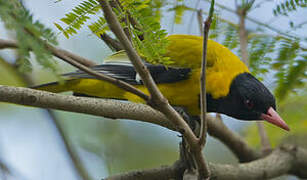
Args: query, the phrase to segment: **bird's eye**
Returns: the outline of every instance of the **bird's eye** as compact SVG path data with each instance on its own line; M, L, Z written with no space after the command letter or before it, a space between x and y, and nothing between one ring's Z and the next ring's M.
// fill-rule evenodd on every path
M245 100L245 104L248 109L252 109L254 107L254 103L250 100Z

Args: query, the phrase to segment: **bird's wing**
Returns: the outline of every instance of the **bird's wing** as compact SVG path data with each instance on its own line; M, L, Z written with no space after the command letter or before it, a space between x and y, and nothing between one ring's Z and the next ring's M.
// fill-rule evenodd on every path
M95 71L112 77L129 83L135 85L139 85L143 84L143 83L140 77L129 60L125 60L128 58L121 53L117 53L112 56L116 58L113 60L106 60L103 64L91 67ZM162 83L170 83L177 82L183 80L188 79L191 69L187 68L182 68L166 67L162 65L155 65L148 63L144 63L150 72L154 80L157 84ZM62 75L71 78L85 78L96 79L95 77L79 70L78 71L69 73Z

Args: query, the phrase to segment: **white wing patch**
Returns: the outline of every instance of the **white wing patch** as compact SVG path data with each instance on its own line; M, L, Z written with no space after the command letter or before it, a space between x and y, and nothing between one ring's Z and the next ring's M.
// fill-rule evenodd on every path
M137 83L141 84L142 80L139 74L140 73L136 73L135 80Z
M133 66L131 62L130 61L126 62L128 61L106 61L108 62L104 62L103 64L114 65L119 65L128 66L132 67Z

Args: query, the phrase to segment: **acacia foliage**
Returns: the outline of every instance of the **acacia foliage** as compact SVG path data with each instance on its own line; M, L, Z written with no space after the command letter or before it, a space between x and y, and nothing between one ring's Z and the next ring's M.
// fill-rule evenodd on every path
M128 35L137 51L148 61L152 63L161 63L165 65L171 64L168 58L164 56L168 42L166 39L167 34L165 30L161 29L160 23L161 17L161 9L166 3L165 1L157 0L115 0L110 2L116 15L120 21L123 28ZM99 2L95 0L86 0L75 7L60 20L67 25L64 28L57 23L55 23L56 27L69 39L69 36L77 33L85 24L93 33L99 37L103 34L110 33L110 31L104 18L99 10L100 6ZM87 24L85 23L91 19L90 16L93 20Z
M297 10L299 8L305 8L307 5L307 0L285 0L283 1L278 3L276 7L273 10L273 12L275 16L282 15L288 16L289 14L290 13Z
M31 49L35 56L38 63L44 67L50 69L56 73L57 69L55 62L52 60L52 56L51 54L45 45L45 41L53 45L57 45L57 41L55 33L53 33L51 29L46 27L38 21L33 20L33 16L31 14L23 5L20 1L16 0L9 0L11 1L4 0L0 0L0 17L6 28L14 33L19 47L17 51L19 57L18 62L19 69L22 71L27 71L31 70L31 64L29 60L30 56L29 48Z

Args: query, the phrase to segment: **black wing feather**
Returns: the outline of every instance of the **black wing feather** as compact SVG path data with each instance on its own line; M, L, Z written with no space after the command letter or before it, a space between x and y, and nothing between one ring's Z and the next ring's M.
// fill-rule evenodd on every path
M95 71L112 77L129 83L134 85L138 85L143 84L139 77L138 77L137 73L132 65L126 64L120 65L122 64L101 64L103 65L98 65L91 68ZM182 68L166 67L162 65L155 65L147 63L146 64L146 65L152 76L154 80L157 84L162 83L172 83L188 79L191 69L187 68ZM78 70L78 71L65 74L62 75L74 78L87 78L96 79L95 77L86 73L82 71Z

